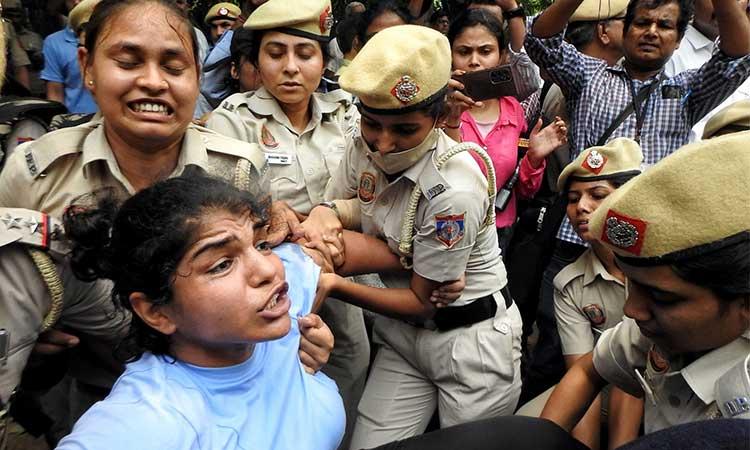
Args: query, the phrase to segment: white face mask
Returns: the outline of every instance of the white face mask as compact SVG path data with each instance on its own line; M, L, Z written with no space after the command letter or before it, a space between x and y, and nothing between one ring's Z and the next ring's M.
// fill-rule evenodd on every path
M412 148L398 152L393 152L385 154L373 150L363 138L365 144L370 152L369 155L374 164L387 174L392 175L402 172L414 165L428 152L436 146L439 135L438 130L433 128L433 129L420 144Z

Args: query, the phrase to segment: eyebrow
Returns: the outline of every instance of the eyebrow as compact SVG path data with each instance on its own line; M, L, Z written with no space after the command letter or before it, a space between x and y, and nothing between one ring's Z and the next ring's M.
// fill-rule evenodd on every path
M124 51L130 53L139 53L143 52L143 47L135 43L126 41L121 41L111 47L112 51ZM176 47L171 47L173 48L168 48L163 51L164 54L169 57L183 56L187 53L184 48Z
M231 235L216 241L212 241L202 244L195 252L190 259L191 262L198 258L202 254L206 252L214 249L221 248L226 246L232 242L238 241L238 239L235 235Z
M270 41L266 43L266 46L270 46L273 45L283 47L288 47L290 46L286 43L277 41ZM303 42L292 45L292 47L296 48L301 47L314 47L316 46L312 43L307 42Z

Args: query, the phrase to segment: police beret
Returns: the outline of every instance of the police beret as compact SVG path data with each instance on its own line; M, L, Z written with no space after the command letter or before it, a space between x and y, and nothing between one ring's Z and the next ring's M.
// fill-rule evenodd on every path
M567 180L590 181L612 178L616 176L631 174L635 175L641 172L640 166L644 157L637 142L627 138L617 138L600 147L592 147L580 153L578 157L564 168L559 176L557 184L559 191L564 190Z
M402 25L384 29L372 37L355 57L339 80L341 88L358 97L362 103L364 108L376 113L395 114L410 112L444 93L451 74L451 50L447 38L439 32L430 28L416 25Z
M101 0L84 0L79 3L69 12L68 19L69 26L75 33L79 33L81 29L89 20L95 7Z
M702 138L707 139L711 138L722 132L721 134L725 134L745 130L750 130L750 99L745 99L734 103L721 110L710 119L705 126Z
M626 12L629 0L584 0L569 19L569 22L598 21L620 17L624 17Z
M592 234L629 263L640 265L668 264L685 257L698 256L732 242L746 240L750 229L750 153L747 148L750 131L731 134L684 146L608 196L592 216L589 224Z
M216 19L236 20L241 13L240 8L235 4L227 2L222 2L214 5L210 8L205 17L204 22L207 24Z
M330 0L270 0L260 6L253 12L243 26L253 30L268 30L275 29L290 34L322 41L328 41L333 23Z

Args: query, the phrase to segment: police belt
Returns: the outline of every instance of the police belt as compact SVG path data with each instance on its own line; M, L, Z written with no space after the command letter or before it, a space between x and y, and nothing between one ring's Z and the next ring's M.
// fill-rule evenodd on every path
M423 323L411 323L412 325L423 328L441 331L448 331L457 328L474 324L486 320L495 316L497 309L497 304L493 295L487 295L468 304L455 307L448 307L437 310L433 318ZM505 301L506 310L512 306L513 302L507 283L500 291Z

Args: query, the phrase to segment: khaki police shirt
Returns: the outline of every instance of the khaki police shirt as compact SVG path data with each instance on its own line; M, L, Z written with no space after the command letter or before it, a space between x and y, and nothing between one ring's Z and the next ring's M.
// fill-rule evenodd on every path
M311 118L302 134L296 131L274 97L263 87L254 92L235 94L227 98L209 117L206 123L207 127L227 136L250 143L258 143L265 154L268 166L272 199L286 201L295 210L305 214L322 201L326 186L342 159L348 138L357 132L358 112L352 104L350 95L341 90L325 94L314 93L311 99Z
M41 324L52 307L52 297L39 270L29 254L29 249L37 248L47 252L54 263L63 287L63 309L56 326L68 328L102 339L113 344L120 341L129 330L130 314L124 310L116 308L112 300L109 282L86 283L76 279L65 260L66 246L56 239L50 242L50 234L45 229L51 221L45 221L42 214L35 211L6 208L0 208L0 298L0 328L8 332L9 344L6 353L0 347L0 403L6 403L20 381L21 375L41 329ZM42 236L46 236L47 244L43 244Z
M732 342L708 353L696 360L686 364L681 356L670 356L654 346L652 342L641 334L635 322L628 317L614 328L608 330L600 337L593 354L594 367L603 378L632 395L645 396L645 431L649 433L680 424L720 417L721 413L716 403L716 384L723 375L743 361L750 352L750 330ZM745 392L745 398L750 397L750 392Z
M622 319L624 305L626 297L624 284L609 273L590 247L574 262L562 269L554 279L554 288L555 314L564 355L578 355L590 352L602 332L617 325Z
M440 135L435 150L429 152L419 161L390 183L382 172L368 158L368 149L360 137L354 138L347 148L345 157L334 176L326 192L326 200L358 198L361 209L362 232L385 240L393 252L398 254L402 223L406 212L409 199L416 184L420 184L423 194L417 210L413 243L413 270L424 278L439 282L458 279L462 274L466 273L466 287L461 296L453 305L460 306L500 290L507 282L505 270L500 254L494 224L488 227L484 226L489 203L487 182L478 165L467 151L452 157L439 172L435 165L435 159L457 144L441 131L435 130ZM410 285L410 276L406 274L395 275L384 274L380 276L388 288L404 288Z
M19 146L13 153L0 175L0 206L20 207L44 211L58 218L73 199L103 187L112 187L124 198L134 194L135 190L122 173L105 135L102 118L85 124L51 132L34 141ZM177 165L168 177L180 176L188 166L195 166L212 175L233 181L238 170L237 163L241 160L249 161L253 167L248 175L256 184L261 184L261 175L265 162L257 146L234 140L195 125L190 125L186 131Z

